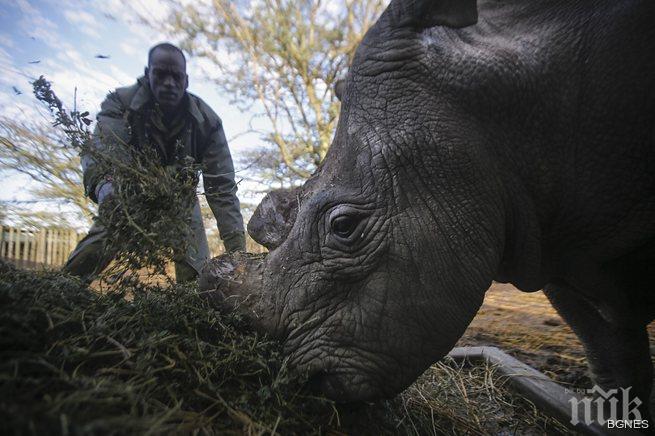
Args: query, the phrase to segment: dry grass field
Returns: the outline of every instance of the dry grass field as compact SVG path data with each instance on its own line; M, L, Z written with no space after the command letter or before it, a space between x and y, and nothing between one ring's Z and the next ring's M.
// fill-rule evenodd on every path
M557 313L542 292L526 293L520 291L508 284L494 283L487 292L483 306L459 342L457 346L478 345L494 345L511 355L541 371L562 385L585 389L591 387L592 383L588 376L586 359L582 345L570 328ZM651 350L655 350L655 323L650 323L649 328L651 343Z
M238 315L216 311L191 285L104 292L90 292L81 282L55 272L36 273L18 270L0 261L0 409L0 434L37 434L56 427L63 434L185 433L222 434L466 434L473 435L506 434L536 435L569 434L566 428L542 413L513 390L507 379L490 364L465 365L447 358L429 368L413 385L392 400L360 405L337 405L307 388L306 376L289 370L278 344L251 331ZM527 294L506 285L494 284L486 295L484 305L458 345L494 345L572 388L590 387L582 345L540 292Z

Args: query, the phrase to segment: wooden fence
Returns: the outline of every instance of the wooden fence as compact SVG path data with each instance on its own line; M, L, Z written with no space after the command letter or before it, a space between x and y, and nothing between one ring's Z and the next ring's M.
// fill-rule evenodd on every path
M31 269L48 268L58 268L64 265L68 257L84 234L69 228L56 228L22 229L9 226L0 226L0 259L6 260L21 268ZM219 241L217 232L208 234L211 256L216 256L223 253L223 245ZM246 241L247 251L253 253L261 253L267 250L247 236Z
M22 268L57 268L64 265L69 255L83 236L72 229L63 228L22 229L6 226L0 226L0 258L8 261Z

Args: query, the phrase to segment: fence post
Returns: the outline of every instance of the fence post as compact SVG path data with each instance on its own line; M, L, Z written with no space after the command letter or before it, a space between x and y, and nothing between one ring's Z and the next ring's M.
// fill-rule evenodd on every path
M68 233L67 229L62 229L60 233L60 259L59 266L63 265L68 247L68 243L67 239Z
M34 267L35 265L36 267L36 258L38 247L38 243L37 239L38 231L34 228L31 233L31 244L30 257L30 261Z
M15 253L14 257L16 261L19 265L22 258L22 250L21 252L22 245L22 241L23 229L17 228L16 231Z
M34 229L32 234L32 238L33 244L31 252L31 262L32 260L34 266L36 267L38 252L38 229Z
M46 238L47 242L46 249L46 260L45 264L49 266L50 265L52 264L53 260L53 244L54 240L53 233L52 229L49 228L45 231L47 231Z
M45 263L45 258L46 232L45 228L41 228L38 232L37 252L36 261L42 265Z
M26 265L29 258L29 244L30 240L29 236L29 232L27 229L23 229L23 250L21 258L24 264L25 265Z
M22 258L25 265L27 265L29 261L30 247L31 238L31 234L29 229L25 229L24 234L24 247L23 256Z
M53 262L52 266L59 266L60 264L62 248L61 243L61 231L58 227L54 230L55 234L55 241L54 246L55 258Z
M15 231L13 227L10 227L9 231L8 246L7 254L7 258L12 259L14 258L14 253L13 255L14 249L14 237Z
M50 266L55 266L58 264L59 260L59 230L60 229L55 228L51 229L53 237L53 242L51 247L52 253L52 262L51 260Z

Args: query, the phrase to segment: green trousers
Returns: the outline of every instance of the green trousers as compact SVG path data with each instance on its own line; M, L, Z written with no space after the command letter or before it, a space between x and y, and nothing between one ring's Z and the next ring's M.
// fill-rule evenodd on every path
M109 244L105 228L94 217L94 222L88 233L78 244L69 257L62 271L81 278L88 283L94 280L110 263L115 258L116 253ZM198 200L196 199L191 215L190 224L191 229L187 252L183 260L175 261L176 282L190 281L195 279L210 256L209 249Z

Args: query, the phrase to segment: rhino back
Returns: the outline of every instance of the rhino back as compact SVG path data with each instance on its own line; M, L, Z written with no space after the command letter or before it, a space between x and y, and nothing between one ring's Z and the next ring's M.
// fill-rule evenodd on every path
M500 168L512 189L525 190L534 203L545 251L556 253L575 250L591 251L600 259L610 259L629 252L655 237L655 55L655 1L598 2L563 2L487 1L480 4L480 20L477 26L458 31L458 44L488 64L478 73L474 72L470 84L474 91L468 100L469 108L483 132L492 153L498 157Z

